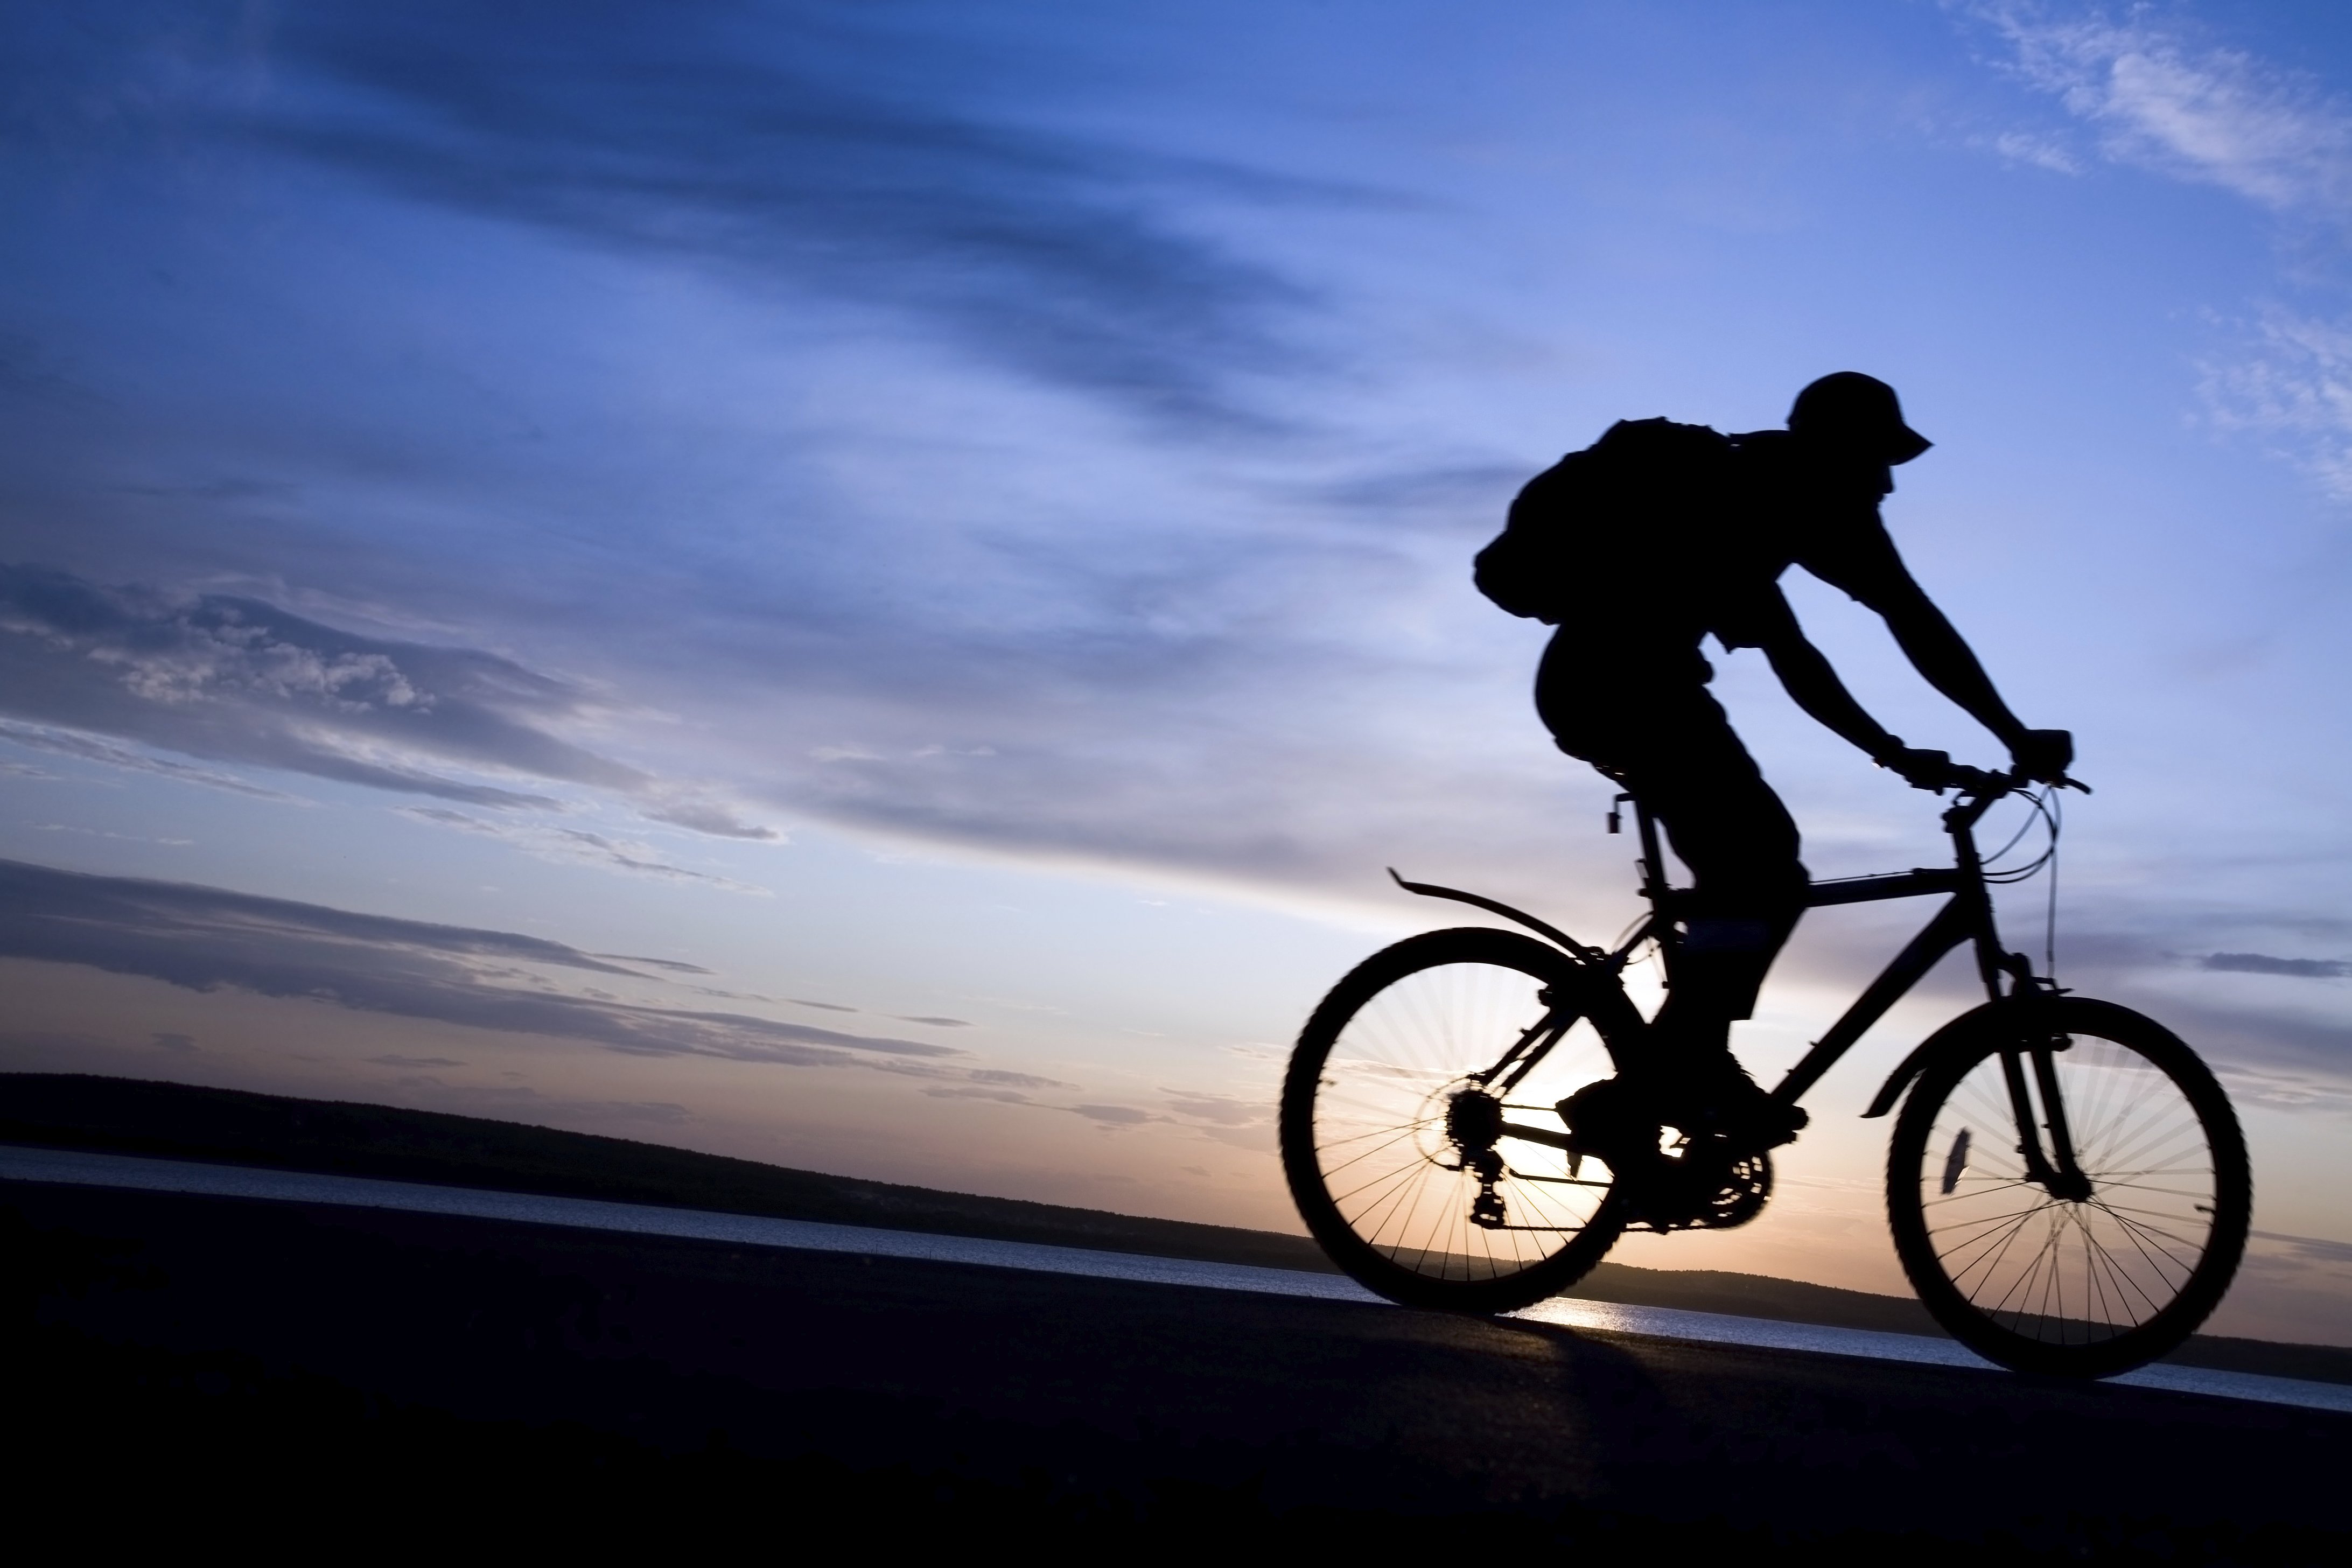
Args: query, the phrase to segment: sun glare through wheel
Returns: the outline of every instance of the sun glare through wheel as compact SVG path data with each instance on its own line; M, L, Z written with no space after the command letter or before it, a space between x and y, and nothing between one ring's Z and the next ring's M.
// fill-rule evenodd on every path
M1614 1070L1609 1050L1591 1024L1559 1007L1570 962L1552 950L1504 932L1464 931L1366 976L1337 1009L1328 1006L1307 1043L1319 1046L1312 1084L1295 1083L1286 1100L1286 1159L1307 1211L1349 1246L1370 1254L1383 1279L1427 1284L1426 1295L1491 1300L1517 1279L1534 1285L1588 1234L1601 1247L1616 1234L1614 1215L1601 1215L1613 1186L1607 1166L1521 1134L1526 1128L1559 1135L1558 1100Z

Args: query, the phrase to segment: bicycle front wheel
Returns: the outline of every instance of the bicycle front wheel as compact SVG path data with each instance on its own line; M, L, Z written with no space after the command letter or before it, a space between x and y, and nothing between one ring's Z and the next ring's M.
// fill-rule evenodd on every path
M1887 1164L1889 1214L1899 1258L1926 1307L1954 1337L1989 1359L2017 1371L2099 1378L2130 1370L2177 1348L2217 1306L2236 1271L2250 1226L2251 1180L2243 1139L2225 1093L2186 1044L2149 1018L2114 1005L2070 997L1988 1007L1927 1064L1898 1118ZM2029 1169L2026 1147L2053 1152L2063 1121L2082 1181L2074 1183ZM2021 1130L2016 1108L2021 1091L2032 1111Z
M1306 1025L1286 1079L1279 1125L1286 1173L1304 1221L1335 1262L1368 1289L1402 1304L1472 1312L1510 1311L1554 1294L1587 1272L1614 1241L1624 1223L1607 1166L1523 1132L1561 1134L1556 1102L1616 1069L1612 1049L1580 998L1639 1019L1616 988L1595 979L1561 951L1515 932L1460 927L1412 938L1372 956L1338 984ZM1603 1013L1612 1033L1624 1033L1612 1010Z

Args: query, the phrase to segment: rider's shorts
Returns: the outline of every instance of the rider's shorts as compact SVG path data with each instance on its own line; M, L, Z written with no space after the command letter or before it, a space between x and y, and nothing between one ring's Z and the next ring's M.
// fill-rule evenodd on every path
M1766 952L1778 948L1803 909L1810 880L1800 858L1801 839L1794 821L1731 727L1723 709L1699 682L1686 679L1617 679L1597 689L1582 649L1556 641L1539 670L1536 694L1538 710L1561 748L1617 779L1660 819L1674 851L1692 873L1691 919L1725 928L1701 939L1702 946L1719 935L1725 947L1749 947L1737 938L1747 922L1762 921L1767 929Z

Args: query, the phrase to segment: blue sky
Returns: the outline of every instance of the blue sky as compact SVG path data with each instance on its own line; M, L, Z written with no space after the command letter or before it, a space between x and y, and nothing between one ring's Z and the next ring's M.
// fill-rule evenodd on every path
M1523 900L1598 937L1632 914L1622 844L1598 832L1603 787L1549 748L1526 698L1542 633L1477 599L1466 566L1523 479L1623 416L1769 427L1805 380L1843 367L1885 376L1937 445L1887 505L1898 543L2031 722L2074 728L2096 795L2071 806L2062 903L2063 977L2170 1020L2222 1067L2258 1135L2263 1246L2233 1307L2246 1331L2347 1339L2342 1140L2352 1093L2345 617L2352 451L2352 33L2327 5L1259 4L1245 5L26 5L9 11L0 68L0 856L14 862L0 1065L128 1072L524 1116L844 1171L1237 1223L1291 1226L1269 1151L1270 1090L1288 1034L1331 977L1384 937L1443 919L1385 888L1383 865ZM1652 1258L1896 1288L1872 1191L1871 1071L1962 997L1949 986L1903 1014L1830 1083L1770 1221ZM1887 868L1936 854L1930 805L1794 713L1749 655L1720 660L1719 690L1803 822L1816 875ZM1842 913L1808 925L1742 1042L1760 1062L1789 1056L1883 954L1903 917ZM1899 733L1988 761L1990 742L1921 691L1867 616L1801 585L1806 625Z

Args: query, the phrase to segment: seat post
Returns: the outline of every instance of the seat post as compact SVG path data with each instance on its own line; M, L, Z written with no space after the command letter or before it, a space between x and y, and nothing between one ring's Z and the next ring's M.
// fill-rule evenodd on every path
M1641 872L1643 895L1663 912L1663 901L1672 891L1666 874L1655 817L1647 805L1636 796L1625 795L1620 799L1631 800L1634 807L1642 858L1638 867Z

